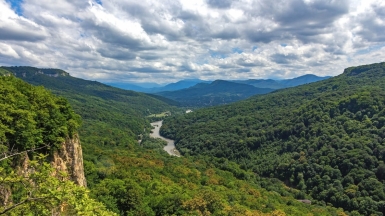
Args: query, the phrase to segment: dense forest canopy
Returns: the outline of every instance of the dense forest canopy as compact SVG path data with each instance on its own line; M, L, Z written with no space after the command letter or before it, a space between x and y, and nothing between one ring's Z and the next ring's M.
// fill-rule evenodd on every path
M245 101L223 106L203 109L181 116L168 118L164 122L161 132L164 136L175 139L178 150L185 155L203 155L229 159L236 162L244 169L251 170L261 176L279 178L289 186L294 187L325 203L351 211L353 215L361 214L366 215L382 215L385 210L385 139L385 63L374 64L347 68L342 75L319 82L274 92L267 95L253 97Z
M66 97L83 118L80 137L84 151L84 163L88 186L90 193L67 182L62 182L52 176L53 169L39 159L44 156L37 156L31 167L44 175L36 175L36 180L49 190L40 191L39 195L47 195L56 188L65 188L69 189L61 192L59 198L50 201L50 208L61 206L60 200L65 200L78 209L83 209L88 206L92 206L88 211L83 211L78 214L91 215L102 214L106 208L121 215L263 215L344 215L343 210L321 205L308 205L295 200L307 198L301 191L287 187L275 179L266 179L256 175L252 172L244 170L237 164L228 160L208 157L187 157L179 158L169 156L163 149L164 142L148 137L148 129L145 133L141 124L132 124L126 125L121 123L133 119L137 119L143 122L147 122L144 116L149 108L156 108L158 104L164 106L165 111L171 108L156 100L146 97L141 97L150 107L136 105L127 101L122 103L95 95L87 95L82 87L78 87L78 93L72 87L77 88L69 81L65 85L59 77L52 76L44 77L44 74L37 74L38 78L31 77L33 83L38 81L52 89L54 93ZM37 209L36 214L45 214L46 212L38 211L40 206L37 202L27 202L30 207L18 214L31 213L33 208ZM142 136L140 146L127 131L141 130ZM41 87L32 87L15 78L11 77L14 82L49 93ZM132 105L137 109L136 116L127 114L124 106L131 111ZM108 115L108 111L112 113L111 120L102 115ZM91 198L103 202L102 206ZM12 176L11 180L15 180L18 176ZM101 212L91 211L96 208ZM91 205L82 205L87 202ZM103 215L112 215L111 212ZM81 108L85 106L90 109ZM110 110L115 105L115 109Z
M211 83L200 83L188 88L175 91L169 91L154 93L176 101L180 103L182 106L189 107L196 107L213 106L222 104L226 104L248 98L253 95L260 94L265 94L273 91L273 89L267 88L258 88L251 85L227 81L221 80L217 80Z
M44 146L56 147L63 142L66 137L71 137L77 130L80 124L80 118L71 108L66 99L58 97L54 97L51 93L41 87L35 87L24 82L12 76L4 76L0 78L1 83L0 88L0 148L12 149L15 151L23 151L28 149L37 148Z
M174 102L164 98L111 87L98 82L85 80L73 77L63 70L55 69L41 69L33 67L0 67L9 71L16 76L33 85L41 85L50 90L55 94L66 98L70 103L76 112L82 117L83 123L79 131L85 145L90 144L99 144L109 146L115 146L119 145L132 146L137 143L138 137L143 132L145 128L149 128L149 120L143 117L153 113L160 113L164 111L173 111L176 109L169 104Z
M113 212L109 212L102 204L90 198L86 189L75 184L67 179L67 173L58 173L48 162L43 154L50 155L60 147L66 138L70 138L75 135L80 124L80 118L72 109L67 100L61 97L56 97L42 87L35 87L23 81L12 76L0 76L0 214L11 215L46 215L50 214L85 215L113 215Z

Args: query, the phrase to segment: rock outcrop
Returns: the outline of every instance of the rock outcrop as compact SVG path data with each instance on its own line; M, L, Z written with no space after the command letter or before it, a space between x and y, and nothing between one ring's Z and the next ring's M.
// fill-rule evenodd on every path
M82 150L80 142L78 135L74 135L73 139L68 138L63 143L61 147L53 153L53 157L51 163L56 170L61 171L67 172L69 174L69 178L77 184L81 186L86 187L87 186L84 171L83 161Z

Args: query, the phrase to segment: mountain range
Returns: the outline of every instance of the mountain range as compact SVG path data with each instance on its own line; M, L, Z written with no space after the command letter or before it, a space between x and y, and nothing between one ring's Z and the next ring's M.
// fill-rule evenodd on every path
M170 83L166 85L162 86L158 84L153 83L153 85L157 85L157 87L145 87L150 85L149 84L148 82L146 85L144 85L140 83L106 83L106 84L119 88L129 90L137 91L147 93L153 93L165 91L173 91L191 87L199 83L209 83L212 81L208 81L197 79L185 79L174 83Z
M270 79L259 79L237 80L223 80L230 82L246 84L261 88L278 89L296 86L304 84L318 81L330 78L330 76L322 77L317 76L312 74L309 74L291 79L278 80ZM174 91L183 89L188 88L200 83L210 83L214 81L209 81L197 79L185 79L174 83L170 83L166 85L162 86L155 87L149 88L144 86L149 86L149 82L144 85L140 83L105 83L107 84L122 89L131 90L148 93L156 93L166 91ZM158 84L153 83L157 86Z
M177 101L180 105L190 107L200 107L211 106L230 103L236 101L238 101L257 94L265 94L270 92L275 89L263 88L258 88L251 85L221 80L217 80L210 83L199 83L191 87L179 90L173 91L168 91L156 93L155 94Z
M320 77L310 74L292 79L280 80L274 80L270 79L266 80L240 80L232 81L218 80L211 82L199 83L191 87L173 91L167 91L152 93L178 102L181 106L194 107L203 107L212 106L231 103L237 101L245 99L253 95L261 94L265 94L276 90L314 82L330 78L331 77ZM174 85L169 83L169 86L173 86L182 87L185 82L181 81ZM193 85L193 82L188 83Z
M233 82L247 84L260 88L280 89L290 87L292 87L305 84L314 82L319 81L330 78L330 76L322 77L317 76L312 74L307 74L302 76L290 79L277 80L271 79L259 79L239 80L233 80Z

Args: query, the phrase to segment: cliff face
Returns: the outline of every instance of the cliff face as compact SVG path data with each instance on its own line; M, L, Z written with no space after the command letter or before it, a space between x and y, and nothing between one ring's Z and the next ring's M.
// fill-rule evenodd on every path
M55 151L51 163L56 170L60 171L64 171L69 174L69 178L77 184L84 187L87 187L84 171L83 161L82 150L80 142L78 135L74 135L72 139L67 138L65 142L63 142L59 150Z
M71 139L67 138L61 145L60 149L56 150L50 158L50 162L53 167L58 171L62 171L68 173L69 180L71 180L77 184L86 188L87 184L84 172L82 150L79 138L77 134ZM21 156L14 162L16 167L17 173L22 176L27 176L34 171L29 169L29 158L26 153ZM5 187L0 184L0 206L5 206L12 202L11 197L12 193L9 187Z

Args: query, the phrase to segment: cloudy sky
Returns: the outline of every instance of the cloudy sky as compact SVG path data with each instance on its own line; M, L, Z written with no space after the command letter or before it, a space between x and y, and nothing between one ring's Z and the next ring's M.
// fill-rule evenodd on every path
M209 80L220 79L277 78L290 78L310 73L318 75L336 75L342 73L345 67L385 61L385 2L381 0L209 0L94 0L87 1L72 0L0 0L0 66L23 65L64 69L76 77L107 82L170 82L182 79L197 78Z

